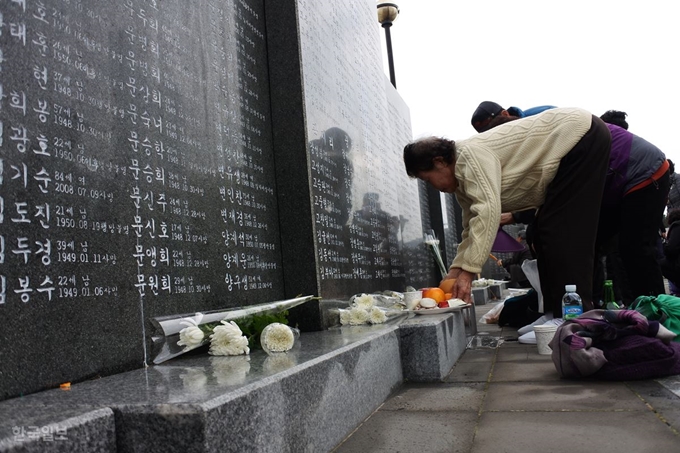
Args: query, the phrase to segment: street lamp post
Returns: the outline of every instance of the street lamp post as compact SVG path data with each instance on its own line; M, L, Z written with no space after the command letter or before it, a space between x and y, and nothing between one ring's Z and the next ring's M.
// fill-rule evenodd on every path
M396 80L395 76L393 58L391 41L390 28L397 17L399 13L399 9L397 5L393 3L377 3L378 16L378 20L381 25L385 29L386 41L390 78L392 84L396 89Z

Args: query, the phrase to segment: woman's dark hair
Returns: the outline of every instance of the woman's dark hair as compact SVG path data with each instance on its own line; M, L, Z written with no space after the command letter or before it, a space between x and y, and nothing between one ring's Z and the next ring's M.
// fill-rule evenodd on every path
M675 222L679 220L680 220L680 208L677 208L669 210L667 217L667 221L668 225L670 225Z
M628 124L626 120L627 113L622 111L609 110L602 115L601 115L600 119L607 123L616 125L624 129L628 130Z
M421 139L408 144L404 147L403 156L407 174L411 177L416 177L420 172L432 170L434 167L434 159L438 157L442 157L445 163L450 164L454 162L455 158L455 141L433 136Z

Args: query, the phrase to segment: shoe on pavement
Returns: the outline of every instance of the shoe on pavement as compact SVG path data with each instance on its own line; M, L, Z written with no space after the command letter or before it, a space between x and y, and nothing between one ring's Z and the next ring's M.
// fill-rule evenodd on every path
M537 344L536 336L534 331L532 330L518 337L518 342L522 344L533 344L533 345Z
M517 331L519 335L523 335L529 332L533 331L533 326L545 324L548 320L554 319L552 313L548 313L543 315L536 320L532 323L525 326L521 328Z

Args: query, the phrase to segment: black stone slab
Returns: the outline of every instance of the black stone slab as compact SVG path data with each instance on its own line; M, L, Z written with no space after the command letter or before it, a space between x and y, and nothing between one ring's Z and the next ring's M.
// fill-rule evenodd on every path
M40 2L2 2L0 44L0 302L0 399L72 381L142 366L148 359L148 321L150 317L259 303L283 298L283 281L271 138L269 87L263 1L248 0L197 3L178 0L73 1L44 0Z
M301 288L315 288L323 298L346 298L355 293L389 289L402 290L407 284L422 286L432 278L430 269L422 271L427 251L422 244L422 221L418 204L418 186L405 175L401 156L404 145L411 140L410 115L408 109L387 79L381 66L380 42L381 36L374 1L315 2L306 0L289 0L267 6L269 36L279 33L279 39L270 39L270 61L276 59L282 66L271 64L272 98L288 101L273 111L274 138L280 206L296 214L282 220L281 231L298 232L297 236L289 235L283 245L286 283ZM292 47L283 38L286 29L299 29L299 43ZM309 165L302 167L299 160L283 157L301 155L305 151ZM291 97L292 88L301 81L304 91ZM294 138L305 137L307 145L304 151ZM304 117L304 126L300 127L299 117ZM288 277L288 269L295 274Z

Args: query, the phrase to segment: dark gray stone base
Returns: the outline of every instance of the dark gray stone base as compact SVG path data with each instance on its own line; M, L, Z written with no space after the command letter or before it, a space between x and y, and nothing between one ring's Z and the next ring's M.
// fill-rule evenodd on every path
M43 452L47 453L58 452L82 453L93 452L111 453L116 452L115 423L113 410L105 408L91 410L58 408L47 405L25 405L27 398L18 398L0 403L0 452L24 453Z
M466 340L462 312L431 316L406 316L389 324L377 326L336 327L322 332L303 332L299 346L288 353L268 357L263 351L253 351L250 356L214 357L207 354L189 354L157 366L73 385L69 391L51 390L0 403L0 452L96 451L101 452L257 452L329 451L350 433L400 386L404 380L419 381L443 380L465 348ZM58 442L16 441L13 427L34 426L67 426L67 439Z

